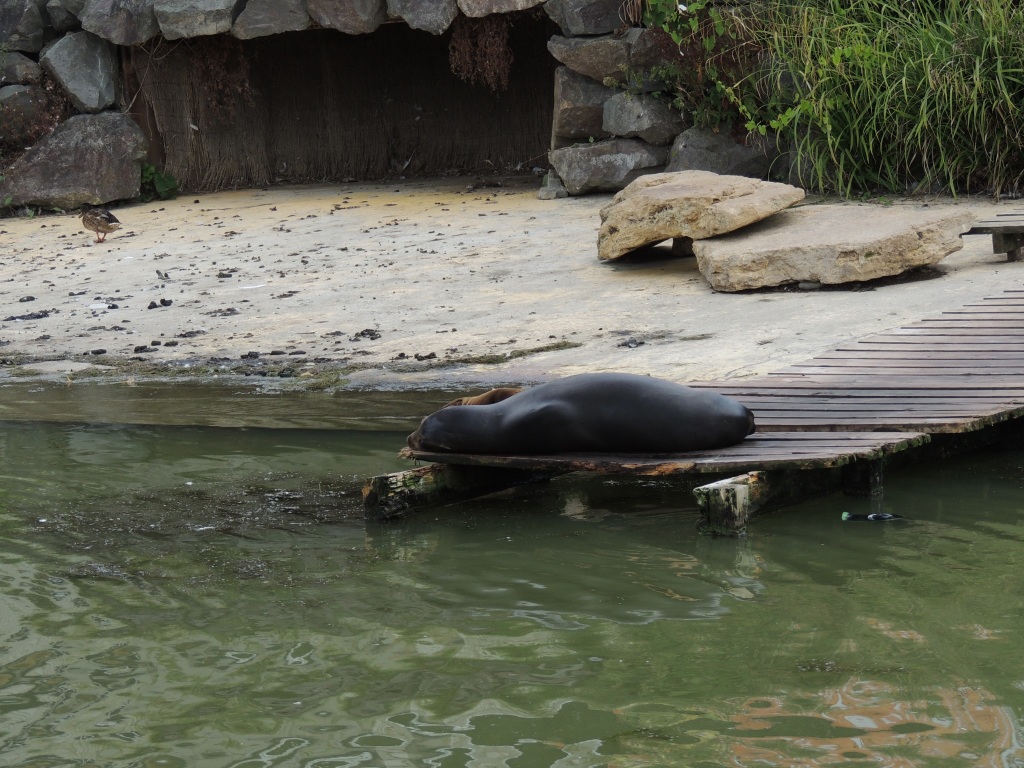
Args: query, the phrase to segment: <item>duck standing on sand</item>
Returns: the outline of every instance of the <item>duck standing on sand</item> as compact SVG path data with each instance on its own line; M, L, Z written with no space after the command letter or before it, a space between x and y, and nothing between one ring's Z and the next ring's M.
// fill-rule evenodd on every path
M83 224L86 229L95 232L97 235L95 242L103 242L107 234L120 228L120 222L114 215L104 208L94 207L84 204L79 215L82 219Z

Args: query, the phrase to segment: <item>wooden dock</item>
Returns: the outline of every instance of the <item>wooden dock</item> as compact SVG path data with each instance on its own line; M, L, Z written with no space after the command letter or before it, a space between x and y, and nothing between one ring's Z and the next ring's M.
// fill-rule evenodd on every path
M840 345L828 353L768 375L748 379L699 382L691 386L710 388L741 401L754 412L758 431L739 445L720 450L665 456L473 456L402 451L407 458L431 462L427 467L371 479L364 490L368 516L379 519L401 515L422 504L476 496L516 484L546 479L569 472L696 477L736 475L696 488L702 532L741 534L750 516L812 494L837 490L879 496L884 467L895 458L912 459L946 452L990 443L1024 414L1024 289L1007 291L898 329Z

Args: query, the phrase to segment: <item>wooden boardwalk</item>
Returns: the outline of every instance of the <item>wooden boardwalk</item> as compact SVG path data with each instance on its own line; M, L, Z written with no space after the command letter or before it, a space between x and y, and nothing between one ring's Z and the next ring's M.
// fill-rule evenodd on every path
M699 382L691 386L710 388L741 401L754 412L758 431L737 446L719 450L664 456L474 456L403 451L405 457L434 463L426 468L373 479L364 491L369 517L385 517L404 512L406 501L417 499L425 481L430 496L450 483L462 498L474 495L474 473L490 472L480 492L507 486L576 471L640 475L748 474L697 489L704 530L713 532L742 531L748 518L771 505L792 501L808 491L825 492L841 487L852 492L879 493L883 463L896 453L911 452L929 443L933 436L983 436L995 434L992 427L1024 416L1024 290L1016 288L912 324L846 344L812 359L768 375L748 379ZM502 471L515 481L501 485Z
M699 383L735 398L754 411L758 431L916 431L931 434L964 434L1024 415L1024 290L1010 290L895 330L839 345L836 349L773 374L741 381L727 380Z

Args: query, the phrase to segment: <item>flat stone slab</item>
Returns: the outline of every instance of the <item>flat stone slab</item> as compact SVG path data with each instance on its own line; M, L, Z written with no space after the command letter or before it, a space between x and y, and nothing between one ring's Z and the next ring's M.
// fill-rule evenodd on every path
M746 177L691 170L647 175L635 180L615 195L612 201L600 211L601 225L598 238L598 257L603 260L615 259L635 249L670 239L688 238L699 240L730 232L768 217L803 199L805 192L798 187Z
M968 230L976 216L972 213L905 205L888 206L862 205L810 205L786 211L733 233L692 243L699 269L715 290L730 292L768 287L803 281L833 284L870 280L900 274L913 268L936 263L962 247L960 235Z

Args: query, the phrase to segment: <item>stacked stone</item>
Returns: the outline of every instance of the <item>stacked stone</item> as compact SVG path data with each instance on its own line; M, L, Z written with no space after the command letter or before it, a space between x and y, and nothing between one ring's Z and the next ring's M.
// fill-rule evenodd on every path
M614 0L550 0L544 8L560 26L565 36L552 37L547 49L563 66L556 71L554 120L549 161L554 169L542 194L543 198L599 190L620 190L642 174L665 171L702 170L725 174L765 177L776 154L767 141L751 148L706 128L692 126L691 121L653 93L667 90L667 84L641 79L643 74L660 65L677 63L678 59L659 43L660 30L625 27L621 14L624 3Z

